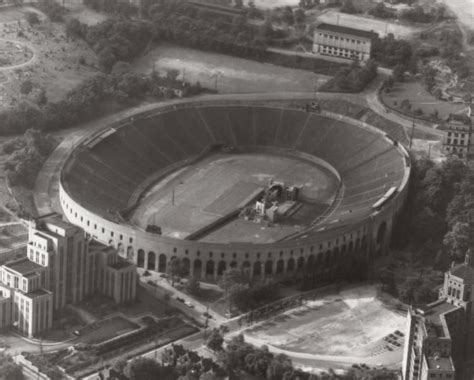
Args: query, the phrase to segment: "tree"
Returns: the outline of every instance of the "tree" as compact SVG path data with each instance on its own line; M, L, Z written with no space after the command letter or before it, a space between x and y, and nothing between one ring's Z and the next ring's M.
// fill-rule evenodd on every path
M469 248L473 247L474 236L473 235L473 228L467 223L457 222L452 228L445 236L443 242L446 248L451 255L452 256L461 259L464 257Z
M66 35L69 37L79 38L83 38L87 27L81 23L78 19L74 18L71 19L66 22Z
M175 380L177 377L175 373L174 368L170 367L163 367L158 363L155 360L141 357L135 359L128 364L123 373L131 380L154 380L158 379L163 380Z
M20 93L26 95L28 95L33 90L34 86L32 81L28 79L26 80L24 80L20 85Z
M220 331L218 329L214 328L211 332L207 340L206 345L214 352L221 351L224 340L222 335Z
M186 285L186 289L189 294L193 296L199 296L201 292L200 282L194 277L191 277L188 281Z
M34 12L28 11L30 12L26 12L25 16L26 20L31 27L40 23L40 20L38 14L35 12Z
M359 11L354 5L352 1L353 0L344 0L343 5L340 10L341 12L350 14L354 14L359 13Z

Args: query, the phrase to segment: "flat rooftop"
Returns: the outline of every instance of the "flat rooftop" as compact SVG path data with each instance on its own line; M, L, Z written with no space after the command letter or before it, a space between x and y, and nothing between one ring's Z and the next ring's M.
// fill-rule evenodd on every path
M52 294L51 292L45 290L40 288L41 289L37 289L31 292L26 293L25 296L26 296L33 299L34 298L40 297L45 295Z
M447 302L436 302L423 308L424 314L426 321L425 325L429 335L433 335L440 338L447 337L441 319L441 315L454 310L459 309L459 307L451 304Z
M316 30L320 30L325 31L351 35L368 39L371 39L377 36L377 33L373 32L374 31L369 31L342 26L333 24L321 23L316 28Z
M23 259L5 264L4 265L5 267L17 272L24 276L25 276L33 272L35 272L44 269L42 266L32 261L27 258L23 258Z
M436 357L438 358L431 357L427 357L426 360L427 360L428 368L431 370L449 371L453 371L454 373L454 367L450 357Z

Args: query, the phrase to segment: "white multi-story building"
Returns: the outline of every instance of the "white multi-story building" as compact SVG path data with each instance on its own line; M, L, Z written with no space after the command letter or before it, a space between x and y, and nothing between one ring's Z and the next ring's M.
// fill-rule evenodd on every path
M404 380L420 380L439 379L448 380L472 378L471 370L466 364L474 355L474 313L472 309L474 301L474 255L468 252L464 263L459 265L453 265L451 269L445 273L444 283L439 292L439 300L423 307L409 309L402 370Z
M446 154L453 155L465 160L472 159L473 154L474 140L472 121L471 108L469 107L467 114L450 114L447 120L440 128L443 132L443 149Z
M111 297L118 303L134 300L136 293L136 266L120 257L115 249L102 244L88 238L82 229L64 221L59 215L53 214L35 220L30 224L27 256L0 266L0 328L12 325L29 336L33 336L51 327L54 313L68 305L79 302L87 296L99 292Z
M338 25L323 23L316 26L314 33L313 46L313 53L320 56L331 56L349 60L357 60L365 63L370 58L373 40L379 36L375 32L356 29Z

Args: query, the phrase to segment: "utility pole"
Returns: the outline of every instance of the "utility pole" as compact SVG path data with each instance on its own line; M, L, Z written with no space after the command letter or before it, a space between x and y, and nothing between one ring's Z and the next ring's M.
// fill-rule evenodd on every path
M411 132L409 144L409 147L411 150L413 138L415 127L415 118L413 118L413 120Z

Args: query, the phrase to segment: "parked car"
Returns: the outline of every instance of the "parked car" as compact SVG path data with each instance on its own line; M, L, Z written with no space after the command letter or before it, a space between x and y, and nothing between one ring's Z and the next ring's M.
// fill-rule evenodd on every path
M191 302L187 301L184 301L184 303L187 307L192 308L194 308L194 306Z
M180 302L185 303L185 300L182 298L178 296L177 295L176 300Z

